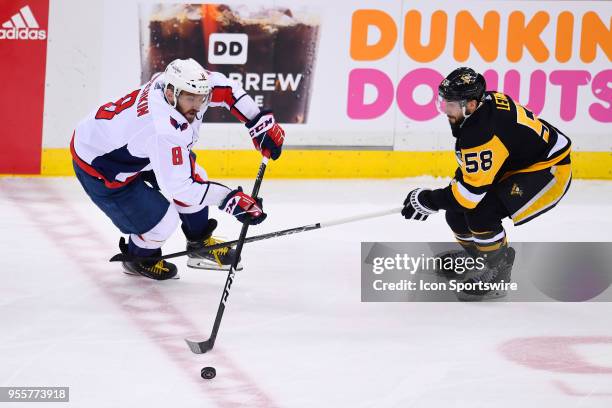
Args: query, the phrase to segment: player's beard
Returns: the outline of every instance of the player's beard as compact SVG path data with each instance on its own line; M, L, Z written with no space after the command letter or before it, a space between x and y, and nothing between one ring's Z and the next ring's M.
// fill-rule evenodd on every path
M465 118L462 114L461 117L457 118L458 117L454 117L455 121L451 123L451 119L447 116L447 118L452 129L456 129L460 128L461 124L464 122Z
M196 110L190 110L186 112L181 112L186 119L187 119L189 123L193 123L197 115L198 111Z

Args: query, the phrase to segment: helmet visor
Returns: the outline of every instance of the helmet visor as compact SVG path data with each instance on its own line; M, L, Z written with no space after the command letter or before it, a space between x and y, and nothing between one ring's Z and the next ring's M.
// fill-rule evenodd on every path
M440 112L445 114L449 116L455 116L462 112L462 107L466 105L466 101L458 100L448 100L438 95L438 107Z
M182 102L187 104L190 106L196 106L200 108L206 106L210 103L211 97L211 93L201 94L196 94L185 91L181 91L179 97Z

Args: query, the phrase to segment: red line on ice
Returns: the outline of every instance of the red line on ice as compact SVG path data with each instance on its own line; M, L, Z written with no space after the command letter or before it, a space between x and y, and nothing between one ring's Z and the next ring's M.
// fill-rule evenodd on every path
M513 362L532 369L541 370L558 374L612 375L612 367L597 365L585 359L574 346L594 344L603 344L612 348L612 337L606 336L536 336L532 337L516 338L505 342L499 346L499 351L504 357ZM586 392L580 391L560 380L552 380L553 385L562 393L569 396L592 397L612 397L612 392Z
M199 370L203 364L202 358L191 353L183 340L184 335L198 333L197 327L166 298L159 289L159 282L138 278L127 277L118 285L116 279L109 281L106 277L121 273L117 267L100 258L100 240L96 238L99 234L91 224L71 208L70 201L65 199L59 192L49 187L47 180L33 179L8 179L0 184L7 198L16 204L57 249L124 311L140 330L144 333L176 364L181 368L196 387L202 392L203 396L222 408L229 408L241 406L268 407L279 406L250 377L217 346L214 351L216 356L215 365L222 377L209 381L202 380L199 375ZM71 220L69 225L73 232L63 233L60 229L67 226L66 221L67 214ZM138 307L138 298L147 303L144 307ZM45 203L45 211L32 205ZM168 325L176 328L172 334L167 332ZM140 295L135 299L133 292L137 287ZM212 308L211 313L216 312L216 302ZM69 244L71 240L76 240L73 247Z

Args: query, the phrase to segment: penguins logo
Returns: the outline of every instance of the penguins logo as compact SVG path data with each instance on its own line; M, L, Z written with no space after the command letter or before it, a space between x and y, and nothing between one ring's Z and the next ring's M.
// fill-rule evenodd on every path
M521 197L523 194L523 192L520 188L516 183L514 183L511 189L510 195L514 196L518 196Z
M462 83L468 84L472 83L474 78L473 77L473 76L469 74L465 74L460 77L460 79L464 82Z

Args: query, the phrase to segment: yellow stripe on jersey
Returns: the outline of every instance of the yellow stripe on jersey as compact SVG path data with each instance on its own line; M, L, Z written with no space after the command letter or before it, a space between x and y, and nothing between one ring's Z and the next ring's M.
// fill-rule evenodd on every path
M505 173L500 180L500 182L515 174L527 172L533 172L543 170L547 168L551 167L555 165L561 161L569 155L571 151L571 148L567 148L565 152L554 158L547 161L538 162L526 168L518 170Z
M555 178L546 186L531 200L520 209L510 216L516 226L523 223L554 206L555 206L565 193L571 180L571 164L565 165L558 165L551 168L551 172Z
M495 134L489 141L477 147L468 149L461 149L462 159L462 171L463 179L468 186L479 187L488 185L492 183L496 175L506 159L509 155L508 149Z
M472 209L476 207L485 194L476 195L472 193L458 181L454 180L451 185L451 191L456 201L463 207L467 209Z

